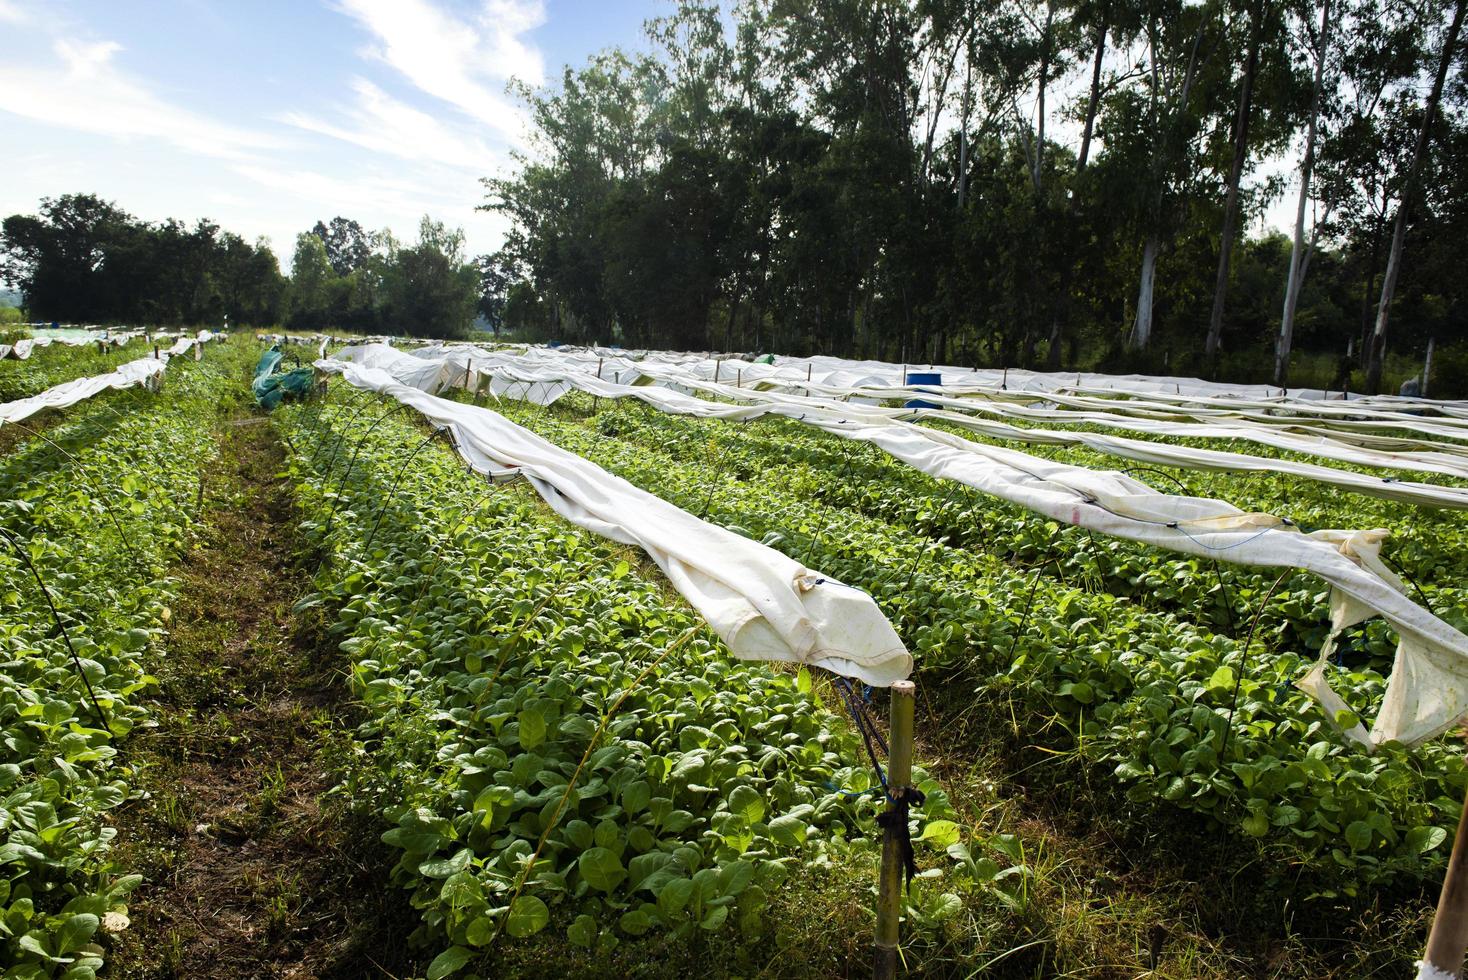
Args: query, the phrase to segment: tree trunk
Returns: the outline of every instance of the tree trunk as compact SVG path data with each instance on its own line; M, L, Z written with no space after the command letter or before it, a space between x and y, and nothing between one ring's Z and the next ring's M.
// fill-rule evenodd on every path
M1370 343L1370 336L1373 325L1372 312L1372 296L1375 291L1377 273L1380 260L1381 224L1378 220L1372 228L1371 239L1371 253L1362 290L1359 341L1358 349L1364 361L1366 351Z
M1159 245L1156 235L1148 236L1144 246L1136 313L1129 346L1137 350L1146 350L1149 344L1152 331L1153 307L1153 289Z
M1399 272L1408 216L1412 207L1423 164L1427 155L1431 131L1448 70L1452 62L1464 13L1464 0L1457 0L1454 6L1453 17L1444 41L1433 85L1428 100L1399 204L1375 324L1367 354L1367 388L1369 393L1379 392L1390 308Z
M968 177L968 153L967 130L969 119L972 92L971 66L966 68L966 73L962 106L959 139L959 163L957 205L958 209L961 213L965 206Z
M1262 10L1254 12L1250 33L1249 47L1240 92L1240 100L1235 121L1233 157L1230 170L1221 235L1219 263L1215 287L1215 292L1205 350L1206 356L1210 363L1216 358L1220 345L1233 240L1236 234L1239 187L1243 168L1247 155L1247 143L1253 84L1257 66Z
M1287 386L1289 363L1295 314L1304 277L1304 223L1313 168L1318 116L1323 93L1324 69L1329 54L1330 20L1330 0L1323 0L1319 49L1317 57L1311 113L1308 122L1305 150L1301 168L1301 185L1299 194L1282 320L1276 346L1274 383L1282 387Z
M1086 169L1094 128L1094 122L1099 105L1101 74L1109 27L1107 15L1103 14L1102 19L1098 27L1096 45L1092 69L1092 76L1081 145L1077 160L1076 171L1077 177Z
M1045 155L1045 103L1051 54L1050 38L1055 8L1054 1L1050 0L1047 4L1046 18L1041 39L1041 57L1039 69L1037 100L1037 132L1034 159L1033 183L1037 196L1042 189L1043 171L1043 163Z
M1160 147L1154 154L1152 175L1154 198L1143 255L1136 314L1128 346L1138 350L1145 350L1150 342L1153 325L1153 307L1155 272L1159 252L1166 193L1165 161L1175 152L1172 142L1164 133L1160 140ZM1194 35L1186 71L1175 102L1175 113L1185 114L1199 63L1199 51L1204 32L1200 29ZM1159 123L1155 94L1159 88L1155 33L1157 24L1154 17L1149 33L1151 37L1153 93L1149 116L1155 127Z

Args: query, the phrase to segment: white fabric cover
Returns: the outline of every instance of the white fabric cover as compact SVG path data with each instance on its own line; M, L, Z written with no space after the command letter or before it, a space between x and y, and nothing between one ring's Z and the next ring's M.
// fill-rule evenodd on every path
M69 407L105 390L122 389L152 382L161 377L171 357L187 353L201 342L194 337L181 337L166 351L160 351L157 357L152 354L123 364L113 371L105 374L64 382L31 397L0 404L0 424L21 421L45 409Z
M461 454L475 470L492 473L506 467L518 468L551 508L576 525L615 541L641 547L736 656L744 659L793 662L822 667L878 687L909 677L913 659L869 595L814 572L773 549L703 521L529 432L490 410L438 398L378 367L338 360L317 361L320 369L341 374L349 384L388 396L421 412L435 427L448 427ZM389 362L415 380L430 378L435 362L406 355L394 360L380 351L357 356L366 361Z
M1418 971L1416 975L1416 980L1459 980L1460 974L1439 967L1425 960L1417 961Z
M1442 732L1468 711L1468 638L1404 596L1400 582L1381 564L1378 553L1387 531L1322 530L1308 535L1273 515L1246 513L1223 501L1165 494L1119 473L1088 470L973 441L892 417L895 411L700 382L685 376L684 381L711 394L759 402L735 405L700 399L669 388L618 385L577 372L532 366L554 358L543 351L526 360L503 354L486 356L483 367L511 380L564 381L601 398L634 397L664 411L710 418L747 420L771 413L791 417L843 437L867 442L933 477L951 479L1056 520L1170 550L1246 565L1303 568L1332 585L1331 620L1336 632L1379 613L1397 630L1400 642L1384 702L1369 737L1370 742L1420 742ZM1345 707L1329 689L1324 677L1325 659L1333 647L1333 637L1315 668L1300 684L1335 716ZM1366 742L1364 728L1350 733Z
M149 357L127 362L108 374L77 379L57 385L36 395L0 405L0 423L19 422L47 408L66 408L105 390L126 388L145 383L162 374L166 366L166 359Z

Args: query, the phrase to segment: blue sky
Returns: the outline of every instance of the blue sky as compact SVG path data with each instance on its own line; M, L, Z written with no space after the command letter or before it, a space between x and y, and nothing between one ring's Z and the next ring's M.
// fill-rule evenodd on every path
M0 215L35 211L41 197L94 191L145 220L209 218L250 239L266 235L287 267L296 234L338 213L412 241L423 213L465 228L471 253L492 251L500 242L505 226L498 217L473 211L483 198L478 179L507 171L511 150L525 146L525 110L504 90L511 77L538 85L612 44L643 49L642 23L672 6L662 0L132 0L0 0L0 199Z

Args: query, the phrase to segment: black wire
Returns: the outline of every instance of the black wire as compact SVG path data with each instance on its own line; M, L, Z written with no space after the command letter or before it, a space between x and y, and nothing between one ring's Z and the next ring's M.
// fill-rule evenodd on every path
M115 739L116 735L111 729L106 715L101 708L91 684L80 662L79 656L49 590L36 567L25 552L16 536L4 528L0 528L0 534L4 535L17 557L27 568L35 579L48 606L54 620L67 646L75 668L84 685L97 718L110 737Z

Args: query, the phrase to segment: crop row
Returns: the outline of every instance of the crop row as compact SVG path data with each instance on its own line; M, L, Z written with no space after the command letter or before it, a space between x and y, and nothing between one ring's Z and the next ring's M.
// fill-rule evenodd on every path
M1295 646L1315 650L1324 636L1322 618L1313 615L1325 587L1318 577L1293 570L1275 585L1280 572L1176 554L1043 519L1019 507L988 498L952 482L937 480L862 443L836 439L793 421L769 419L710 430L709 423L675 416L644 424L645 413L619 416L622 434L659 447L670 455L703 457L711 468L719 468L725 444L739 447L737 455L757 463L761 478L917 533L967 549L980 548L1017 565L1039 568L1041 574L1126 597L1141 607L1181 613L1214 632L1241 637L1255 620L1265 631L1289 630ZM1424 529L1413 525L1409 541L1389 548L1389 559L1400 565L1414 584L1420 582L1431 606L1452 621L1468 625L1457 600L1465 594L1457 584L1439 586L1446 563L1459 563L1454 545L1468 544L1463 533L1464 514L1431 511L1434 522ZM1368 624L1357 645L1380 666L1390 661L1395 645L1383 623ZM1289 515L1307 522L1309 493L1302 491ZM580 408L591 407L590 399L578 399ZM1091 464L1116 463L1101 456ZM1228 496L1220 486L1210 492Z
M1325 627L1316 596L1299 596L1288 629L1263 631L1245 655L1244 644L1101 590L1024 572L995 555L914 537L910 530L833 503L821 487L848 479L840 465L803 462L792 453L775 478L757 446L765 431L731 439L728 423L675 419L638 406L605 407L590 421L566 412L505 405L506 412L553 441L698 514L757 538L875 595L910 643L926 683L950 689L962 684L1021 730L1113 771L1130 800L1149 806L1167 804L1206 814L1259 843L1278 866L1305 863L1331 887L1351 893L1363 883L1432 874L1444 858L1441 845L1455 821L1466 778L1461 758L1439 743L1410 752L1389 746L1369 756L1343 741L1313 702L1290 685L1313 657L1298 638L1323 639ZM1369 666L1337 670L1332 681L1354 710L1367 715L1379 700L1384 680ZM966 498L976 525L989 528L1000 508ZM1245 608L1260 601L1263 589L1240 585L1236 597ZM932 507L932 496L890 494L918 511ZM1031 518L1035 535L1054 534L1054 524ZM1357 641L1380 630L1374 623L1355 634Z
M99 351L96 345L68 346L53 345L39 349L24 361L6 361L0 371L0 403L30 397L58 384L111 371L124 362L145 356L152 350L138 339L121 347L108 347L105 352Z
M735 661L686 606L643 575L635 555L563 523L522 486L491 488L438 446L421 453L423 433L387 406L358 402L366 407L288 407L276 416L295 449L290 465L306 532L328 556L310 604L323 603L350 659L352 685L370 714L354 735L358 759L344 790L392 825L382 838L399 853L394 875L423 917L417 939L441 948L428 973L439 977L465 968L502 935L524 939L555 923L571 945L606 956L628 937L735 932L747 939L772 933L765 910L807 863L853 862L862 875L841 885L862 896L874 878L873 817L878 805L858 742L821 705L808 676ZM954 854L943 880L912 889L912 918L938 923L1001 876L996 862L968 858L940 787L928 781L918 831Z
M165 394L130 397L105 414L95 410L52 429L48 440L30 439L1 461L0 566L4 567L0 621L0 914L0 948L11 977L92 978L103 963L99 932L126 927L126 896L142 879L114 866L108 855L114 835L109 813L133 794L126 736L149 723L146 695L154 684L147 663L169 618L169 603L177 585L167 577L166 566L190 536L202 467L215 453L211 428L220 394L234 379L234 360L222 353L170 372Z
M1317 528L1384 528L1392 532L1384 552L1391 563L1406 572L1440 612L1452 616L1464 599L1462 556L1468 543L1468 513L1454 509L1416 507L1389 500L1336 490L1286 473L1239 473L1132 467L1130 474L1169 493L1180 492L1228 500L1246 511L1266 512L1289 518L1305 531ZM1128 462L1078 446L1023 446L1025 451L1050 459L1084 467L1128 470ZM1382 470L1337 461L1329 464L1334 468L1362 473L1381 479L1404 479L1464 487L1468 482L1441 475ZM1155 437L1148 440L1184 447L1238 450L1241 444L1228 440ZM1250 454L1266 458L1321 462L1308 455L1247 444ZM944 423L932 423L935 427L971 437L964 429ZM1094 426L1074 426L1073 430L1107 432Z

